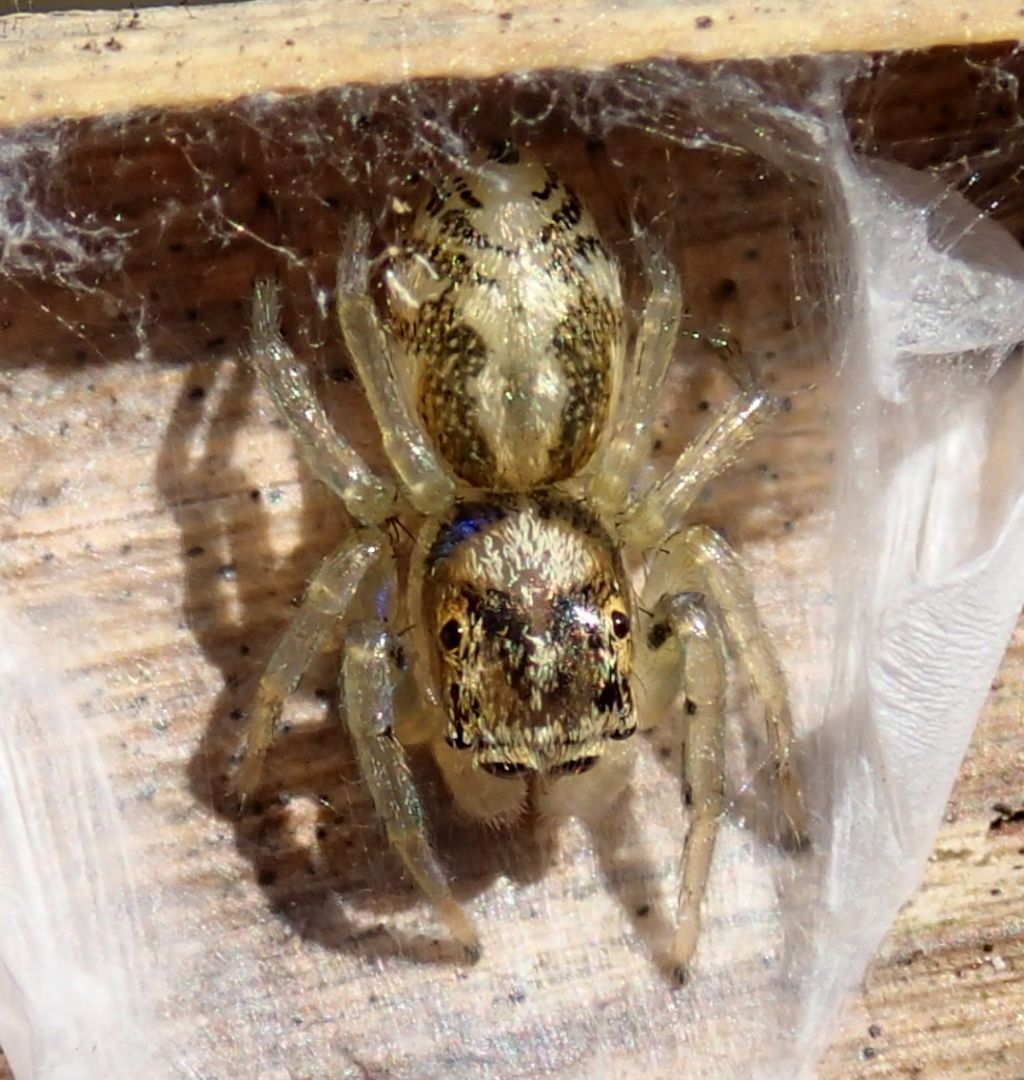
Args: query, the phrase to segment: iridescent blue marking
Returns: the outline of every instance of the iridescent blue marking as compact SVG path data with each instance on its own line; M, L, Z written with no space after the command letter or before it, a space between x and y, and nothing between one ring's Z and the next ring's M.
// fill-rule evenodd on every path
M432 567L449 557L462 543L479 533L487 526L506 517L504 508L494 503L475 502L459 504L456 509L455 517L446 525L441 528L431 548L428 558L428 565Z

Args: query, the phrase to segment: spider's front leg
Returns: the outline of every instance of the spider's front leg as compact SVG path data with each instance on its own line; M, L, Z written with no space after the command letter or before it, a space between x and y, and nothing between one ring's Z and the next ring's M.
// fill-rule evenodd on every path
M453 936L473 961L480 955L480 942L471 921L454 897L427 838L425 814L402 746L395 733L394 695L401 674L395 669L399 644L380 622L365 622L351 628L346 640L342 678L346 721L355 746L362 777L366 781L378 816L383 820L389 840L413 878L439 911Z
M655 605L662 596L694 592L706 597L718 613L729 648L752 689L764 705L767 736L780 796L784 840L794 848L804 845L807 834L806 813L795 767L794 731L786 684L772 641L761 621L746 572L736 552L718 532L702 524L685 529L662 548L649 574L644 595L646 605Z
M767 734L781 806L783 839L792 846L802 846L807 836L806 813L795 767L794 731L785 682L775 651L756 609L750 584L737 554L717 532L705 526L692 526L673 538L658 554L645 587L644 604L655 613L647 638L655 676L648 678L654 691L650 705L658 717L670 706L672 691L681 681L694 714L687 742L684 789L691 800L692 822L684 854L675 958L683 972L696 944L700 911L722 799L722 730L724 709L726 643L756 694L764 704ZM678 671L674 681L666 678L664 665L674 663Z
M276 647L261 678L247 724L246 745L235 779L235 789L243 809L251 800L258 787L266 755L285 701L297 688L302 676L314 658L320 653L346 613L363 581L383 560L384 553L389 549L387 539L378 529L365 528L352 534L334 554L326 559L308 585L301 605Z
M344 436L334 428L317 396L307 369L296 357L281 335L279 326L280 312L279 288L272 280L262 280L256 284L253 300L250 353L250 363L260 383L287 424L314 475L335 492L355 519L365 524L379 524L394 511L397 493L393 484L376 476Z
M706 889L724 793L724 732L726 677L724 641L717 614L698 593L684 593L663 596L653 611L647 638L647 668L643 681L650 687L644 706L652 711L651 722L657 722L671 706L681 686L685 694L687 714L682 782L683 800L690 818L684 844L677 909L677 925L672 952L673 974L683 984L698 941L702 902Z

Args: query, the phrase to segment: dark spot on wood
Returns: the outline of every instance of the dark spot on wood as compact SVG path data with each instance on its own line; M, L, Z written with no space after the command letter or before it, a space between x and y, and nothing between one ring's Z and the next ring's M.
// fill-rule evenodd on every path
M714 291L714 297L717 301L722 302L727 301L735 297L738 291L738 286L735 280L727 277L721 280Z

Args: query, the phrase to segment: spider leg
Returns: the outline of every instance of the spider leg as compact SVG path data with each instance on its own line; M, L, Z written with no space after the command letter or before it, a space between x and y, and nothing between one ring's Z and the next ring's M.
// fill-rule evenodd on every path
M472 959L478 958L481 944L471 921L454 897L427 838L425 815L403 749L394 732L395 725L394 690L399 677L395 669L396 641L379 623L369 622L356 625L347 636L343 664L344 710L357 755L361 773L368 786L378 815L385 824L387 835L412 877L439 911L452 935Z
M689 813L688 831L684 843L672 955L673 972L678 982L684 982L699 938L702 900L705 894L724 795L724 739L726 678L724 638L718 615L706 599L697 593L684 592L663 596L654 609L648 640L651 652L660 655L651 658L653 667L661 668L659 683L673 698L680 682L685 692L688 718L684 746L682 785L683 799Z
M445 509L454 499L454 482L445 470L421 426L412 414L399 386L394 369L392 347L382 327L369 290L369 263L366 253L371 232L366 217L355 216L347 229L337 272L338 286L337 309L343 336L382 436L384 449L414 508L422 513L435 514Z
M336 552L325 560L310 582L298 611L277 645L261 678L247 724L246 747L235 778L235 789L243 807L251 800L258 787L265 757L273 739L276 725L287 697L295 691L303 674L313 659L324 647L328 638L348 609L360 585L382 559L388 545L385 536L375 529L367 528L353 533Z
M760 619L747 575L737 554L722 536L707 526L699 525L686 529L672 540L660 554L653 567L645 589L645 602L649 607L662 593L695 592L706 597L715 607L732 653L750 685L764 705L768 746L773 760L787 842L794 846L803 845L807 835L806 813L794 763L794 730L785 681L773 644Z
M282 337L279 328L280 307L278 286L268 279L256 284L253 300L250 361L259 381L288 425L313 473L339 496L352 516L364 524L378 524L393 512L397 494L392 482L378 478L367 466L357 451L332 425L318 398L305 365L301 364Z
M653 546L663 537L675 533L683 526L686 515L704 486L731 465L744 447L753 439L759 427L781 409L781 403L751 379L707 428L683 450L667 474L651 485L632 502L619 526L620 535L629 543L645 548Z
M607 516L615 515L627 501L629 493L647 459L651 443L650 424L665 377L674 355L682 311L682 297L678 274L670 261L662 252L649 250L645 259L650 289L630 362L626 365L613 420L611 437L602 445L587 471L587 495L597 511Z

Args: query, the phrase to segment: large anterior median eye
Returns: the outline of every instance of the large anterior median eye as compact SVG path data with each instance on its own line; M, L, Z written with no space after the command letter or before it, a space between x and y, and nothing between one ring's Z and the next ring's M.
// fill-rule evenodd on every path
M458 649L463 637L464 628L461 622L455 618L451 618L444 623L441 628L439 634L440 641L442 645L447 651L452 652Z
M628 635L630 628L630 621L626 613L617 609L612 612L611 619L613 632L618 639L623 639Z

